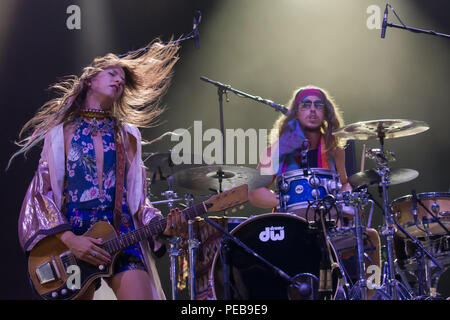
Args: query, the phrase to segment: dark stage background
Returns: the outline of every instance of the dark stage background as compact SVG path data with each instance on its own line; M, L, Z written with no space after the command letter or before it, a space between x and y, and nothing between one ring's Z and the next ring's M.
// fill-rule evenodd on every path
M346 124L367 120L400 118L426 121L431 127L425 133L386 141L386 148L396 153L398 159L391 167L416 169L421 174L413 181L389 188L391 200L411 193L412 188L419 192L448 192L450 185L448 129L450 92L450 40L388 28L385 40L380 38L380 29L371 30L366 26L370 15L366 9L371 5L379 6L382 18L385 2L378 0L323 0L319 1L287 0L206 0L202 1L108 0L83 1L51 0L1 0L0 5L0 70L2 149L0 164L2 229L0 244L2 253L0 299L33 299L26 275L26 261L17 239L17 218L24 194L37 166L41 148L34 148L26 160L22 157L15 160L9 170L4 172L8 159L16 149L14 143L20 129L42 104L53 96L46 88L63 76L73 74L80 75L82 69L95 57L109 52L122 53L143 46L157 36L167 41L172 35L178 37L191 31L195 10L201 10L203 16L200 28L200 49L196 49L193 41L187 41L182 46L172 85L164 100L167 110L162 117L163 123L159 127L142 130L144 138L153 139L167 131L192 127L195 120L203 120L203 130L219 127L217 88L199 80L202 75L238 89L285 105L295 88L309 84L320 86L329 91L343 111ZM406 25L450 34L449 0L390 0L392 4ZM229 102L224 104L225 128L270 129L278 114L267 106L229 93ZM69 16L65 10L74 3L81 8L81 30L69 30L65 24ZM169 263L167 255L157 261L166 296L170 298ZM143 149L149 152L166 152L176 143L165 139ZM246 217L269 211L246 205L245 209L230 215ZM152 188L153 201L162 200L159 194L166 189L164 184ZM377 227L383 222L380 210L375 210L373 225ZM358 169L363 142L355 141ZM377 141L366 141L367 147L377 147ZM399 23L390 11L389 22ZM367 159L366 170L375 164ZM163 205L159 207L165 215L167 210ZM180 297L188 298L187 289ZM187 191L180 188L179 195Z

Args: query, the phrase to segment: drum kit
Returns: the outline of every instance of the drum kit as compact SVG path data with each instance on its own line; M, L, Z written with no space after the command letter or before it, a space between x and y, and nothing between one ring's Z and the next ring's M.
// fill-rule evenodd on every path
M415 193L390 201L388 187L414 180L419 173L411 169L390 169L388 165L395 155L384 149L384 140L418 134L428 129L427 123L419 121L387 119L354 123L336 130L334 136L357 140L378 139L381 148L364 150L364 157L374 159L377 167L349 176L349 181L354 190L338 193L342 186L339 179L339 174L332 170L317 168L307 168L286 172L277 179L279 205L276 212L260 214L246 218L229 217L226 213L220 218L205 217L188 222L188 239L171 238L169 252L171 271L172 299L177 299L177 262L184 248L188 253L188 274L191 299L227 299L237 300L270 299L342 299L359 300L376 299L389 300L444 299L450 296L448 285L450 274L450 194L442 192ZM164 180L168 182L168 190L162 193L166 200L151 202L155 205L164 204L171 208L177 203L191 207L196 199L210 196L194 196L189 193L180 198L173 188L178 187L215 194L238 185L247 184L251 190L270 185L272 176L262 175L258 170L242 166L208 165L197 161L195 165L173 165L170 153L145 154L150 192L153 184ZM379 233L374 229L375 235L369 233L374 203L383 211L384 223ZM384 204L379 204L367 190L372 186L379 186ZM380 246L380 234L385 241L385 256L382 262L379 254ZM362 222L364 208L370 204L371 210L366 226ZM196 266L200 263L208 269L201 280ZM345 206L353 208L350 213L343 213Z
M448 282L450 262L450 193L428 193L408 195L390 202L388 187L414 180L419 174L416 170L402 168L392 169L388 165L396 156L384 147L385 140L414 135L428 130L429 126L423 121L399 119L384 119L353 123L338 129L332 135L345 139L360 140L378 139L380 147L364 150L362 162L368 157L376 162L377 167L351 175L348 179L354 191L339 192L342 187L339 174L333 170L306 167L284 173L277 177L278 204L276 211L238 219L239 223L229 223L231 217L225 211L223 217L202 217L188 223L188 239L172 238L169 249L172 290L172 299L176 299L179 280L176 276L177 261L185 248L189 255L188 274L191 300L209 299L240 300L267 299L334 300L375 300L443 299L450 296L443 282ZM217 193L247 183L249 191L270 185L273 181L273 176L261 174L259 170L243 166L215 165L198 155L187 155L195 165L174 165L170 153L148 154L144 162L148 169L149 186L163 180L167 181L169 189L161 194L167 199L160 201L152 201L153 205L167 204L171 209L176 202L184 206L192 206L196 197L188 193L181 199L173 190L174 186L196 191ZM223 117L223 95L230 91L239 96L263 103L286 115L290 110L269 100L247 94L224 84L202 77L203 81L216 86L218 90L221 132L223 137L222 156L225 160L225 139ZM383 213L384 224L380 232L370 228L375 203ZM373 198L367 189L378 185L383 201L382 206ZM385 258L381 261L379 232L385 240ZM370 205L371 210L366 225L362 223L363 210ZM306 152L302 152L302 164L307 164Z

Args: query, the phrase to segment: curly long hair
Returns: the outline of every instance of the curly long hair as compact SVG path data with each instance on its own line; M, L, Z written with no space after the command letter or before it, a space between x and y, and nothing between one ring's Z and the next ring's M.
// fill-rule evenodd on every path
M24 125L19 134L19 140L27 131L32 133L16 143L21 149L12 155L8 163L7 170L15 157L23 153L25 155L34 146L39 143L52 128L62 123L66 124L74 120L83 105L88 88L87 82L100 72L112 66L120 66L125 72L125 85L122 95L113 103L112 114L118 123L128 123L144 129L156 125L156 119L165 110L161 105L161 101L170 84L173 73L173 67L179 58L177 54L179 49L178 45L171 42L165 46L157 38L142 49L123 57L110 53L102 57L95 58L91 64L84 68L81 77L69 76L53 85L48 89L56 91L56 97L42 105L33 118Z
M333 136L332 133L335 129L342 127L344 124L343 116L341 111L329 93L325 90L316 86L308 85L308 86L297 88L293 93L291 98L287 104L290 112L289 116L281 115L275 122L272 130L271 143L276 142L279 138L289 127L289 121L298 117L297 116L299 102L296 103L297 96L305 89L316 89L320 91L325 99L325 119L322 124L320 129L322 134L324 135L326 147L326 151L330 151L336 147L344 147L346 143L344 139Z

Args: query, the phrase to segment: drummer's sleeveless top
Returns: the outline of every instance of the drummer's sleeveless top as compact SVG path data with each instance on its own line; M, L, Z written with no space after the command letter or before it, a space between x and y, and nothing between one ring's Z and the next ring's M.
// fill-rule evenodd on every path
M295 156L293 152L284 156L282 160L280 173L277 177L281 175L286 172L301 169L303 168L301 158L301 156ZM318 168L318 149L317 149L307 151L307 164L309 168ZM331 168L323 168L337 171L334 159L330 155L326 155Z

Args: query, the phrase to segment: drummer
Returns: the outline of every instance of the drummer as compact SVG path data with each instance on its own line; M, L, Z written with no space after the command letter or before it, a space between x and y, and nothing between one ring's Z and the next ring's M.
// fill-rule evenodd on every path
M305 140L309 140L309 147L306 155L308 167L336 170L339 174L342 187L340 191L350 191L351 187L348 181L345 166L345 141L332 135L332 131L343 126L343 119L341 113L333 100L325 90L316 87L308 86L295 90L289 104L290 116L281 115L276 121L274 125L276 136L271 137L273 142L267 153L269 159L263 157L258 169L265 174L273 174L274 178L269 186L252 190L249 194L249 202L255 206L263 208L275 208L279 203L276 193L268 189L275 179L286 172L302 168L301 148ZM279 161L270 161L272 156L278 152ZM278 167L274 168L273 163L278 163Z
M287 172L305 167L329 169L339 172L341 185L340 192L353 190L348 181L345 166L345 142L331 133L344 125L342 114L329 94L319 87L307 86L296 90L288 104L290 112L288 116L282 115L277 119L274 125L276 136L271 137L273 142L261 159L258 167L263 174L273 174L272 182L267 186L249 191L249 200L252 205L262 208L276 208L279 204L276 193L268 189L278 177ZM366 229L368 234L376 250L369 254L373 264L380 266L380 240L377 232L372 229ZM353 207L343 205L343 215L351 218L354 214ZM309 142L306 157L301 153L306 138ZM278 161L273 161L272 156L278 154Z

